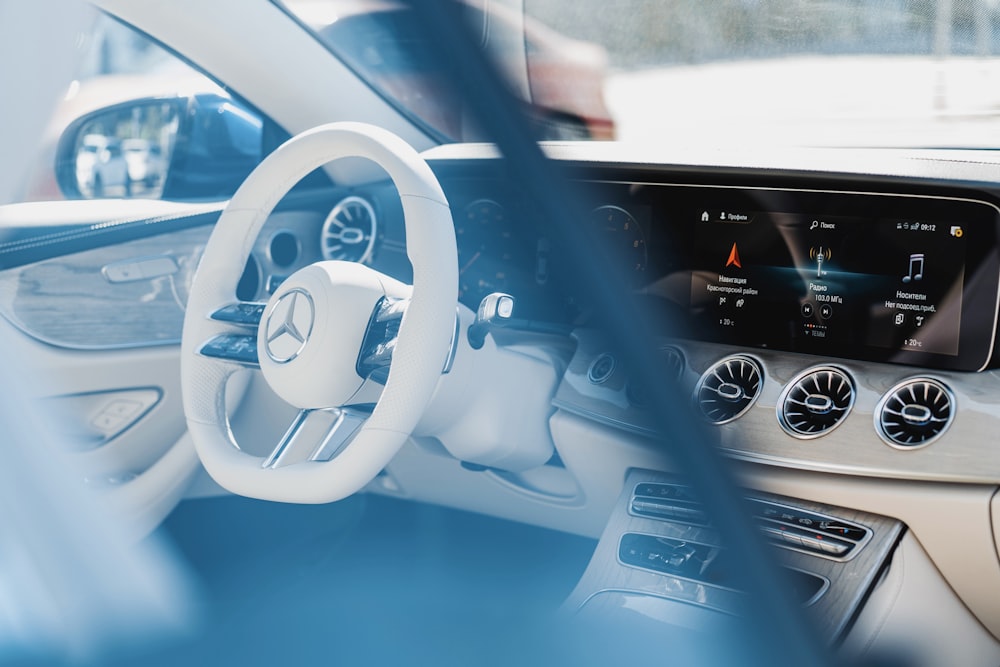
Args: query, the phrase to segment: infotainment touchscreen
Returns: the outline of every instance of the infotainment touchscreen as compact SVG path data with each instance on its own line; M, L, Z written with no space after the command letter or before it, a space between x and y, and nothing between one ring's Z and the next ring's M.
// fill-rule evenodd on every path
M700 214L696 234L696 255L702 268L693 274L691 304L702 329L719 329L718 336L762 343L785 339L796 342L812 341L817 346L867 346L953 356L959 353L968 236L960 220L937 222L919 218L869 220L850 217L754 211L729 211L707 208Z
M991 204L967 199L904 194L661 185L632 188L631 197L649 207L650 255L670 253L673 258L660 264L650 256L650 273L660 273L659 284L671 284L670 299L683 309L682 335L699 340L957 370L979 370L989 362L995 334L998 292L997 209ZM679 294L677 275L688 275L687 294ZM649 276L648 293L657 293L657 277Z

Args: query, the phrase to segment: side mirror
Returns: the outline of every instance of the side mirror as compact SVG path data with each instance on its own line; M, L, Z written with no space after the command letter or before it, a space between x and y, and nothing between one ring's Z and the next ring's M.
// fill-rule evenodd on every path
M56 158L56 178L63 193L70 199L116 197L128 197L181 200L230 197L262 158L263 123L259 117L236 102L213 93L186 97L137 100L104 108L81 117L69 125L59 142Z

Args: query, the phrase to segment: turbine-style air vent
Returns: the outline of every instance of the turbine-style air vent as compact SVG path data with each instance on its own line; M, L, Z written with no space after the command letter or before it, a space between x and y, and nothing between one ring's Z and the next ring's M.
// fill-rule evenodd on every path
M695 389L695 401L706 419L716 424L723 424L736 419L746 412L759 396L762 386L762 373L759 364L752 358L740 354L724 358L708 369L701 377Z
M823 366L810 369L801 374L786 386L778 402L778 420L783 430L796 437L806 439L818 437L828 432L840 424L850 411L855 399L855 391L853 381L848 374L839 368Z
M682 351L678 348L672 345L668 345L659 349L668 372L668 378L672 381L679 381L683 377L686 366L686 360Z
M938 381L926 378L916 378L902 381L883 396L876 408L875 423L877 432L890 445L905 448L914 448L929 444L943 434L950 424L955 414L953 395L947 387Z
M321 229L321 252L324 259L368 263L372 258L378 233L378 221L373 207L365 198L351 195L338 202L327 217Z

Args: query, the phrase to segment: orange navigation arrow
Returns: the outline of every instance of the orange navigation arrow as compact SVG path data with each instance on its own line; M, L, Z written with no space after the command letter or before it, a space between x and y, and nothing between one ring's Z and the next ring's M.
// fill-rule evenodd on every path
M738 268L742 268L741 262L737 246L738 245L734 242L730 253L726 263L726 267L732 266L736 266Z

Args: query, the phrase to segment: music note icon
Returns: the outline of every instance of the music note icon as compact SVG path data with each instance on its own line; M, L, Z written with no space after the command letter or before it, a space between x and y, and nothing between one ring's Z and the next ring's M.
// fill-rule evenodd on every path
M902 282L907 283L914 281L919 281L923 278L924 266L924 254L920 253L909 255L909 270L908 274L902 277Z

